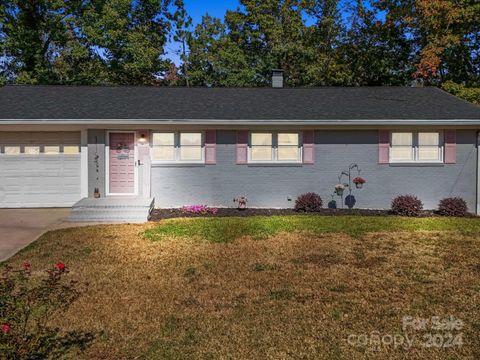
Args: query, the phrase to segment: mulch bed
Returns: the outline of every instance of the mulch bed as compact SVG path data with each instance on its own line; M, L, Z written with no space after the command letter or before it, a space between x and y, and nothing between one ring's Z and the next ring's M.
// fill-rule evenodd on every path
M353 209L323 209L319 212L311 213L298 212L292 209L259 209L251 208L243 210L239 210L235 208L219 208L217 214L199 214L185 213L178 209L154 209L151 215L150 221L159 221L163 219L181 218L212 217L237 217L260 216L270 216L293 215L301 216L308 215L331 216L359 215L364 216L396 216L388 210ZM427 210L421 213L420 217L427 217L440 216L433 211Z

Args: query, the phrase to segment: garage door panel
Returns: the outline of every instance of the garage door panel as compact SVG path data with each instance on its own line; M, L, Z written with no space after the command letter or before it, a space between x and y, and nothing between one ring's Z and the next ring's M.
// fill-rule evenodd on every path
M80 146L80 132L14 132L0 132L0 207L43 207L70 206L80 199L80 182L81 168L79 155L66 155L61 152L64 145ZM29 154L11 155L5 155L5 145L20 147L24 153L25 145L39 146L41 153L33 155ZM59 154L44 154L45 146L53 146L59 150Z

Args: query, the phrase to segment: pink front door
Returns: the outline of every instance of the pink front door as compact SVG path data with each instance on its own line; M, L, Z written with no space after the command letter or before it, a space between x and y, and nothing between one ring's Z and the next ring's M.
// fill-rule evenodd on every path
M109 134L109 194L135 194L135 138L134 133L113 132Z

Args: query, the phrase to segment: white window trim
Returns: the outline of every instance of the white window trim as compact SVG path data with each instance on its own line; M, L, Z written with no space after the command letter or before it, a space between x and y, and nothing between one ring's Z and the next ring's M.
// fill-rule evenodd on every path
M389 160L390 164L444 164L444 136L443 131L439 130L417 130L413 131L405 130L394 130L390 132ZM440 157L439 160L419 160L419 155L418 134L424 132L434 132L439 134L439 153ZM392 133L412 133L412 145L413 159L407 160L394 160L392 157Z
M303 141L302 132L296 131L249 131L248 156L248 163L251 164L303 164ZM272 160L252 160L252 143L251 139L253 133L268 133L272 134ZM298 134L299 144L298 143L299 151L299 159L295 160L278 160L278 134Z
M167 133L174 134L174 160L158 160L154 159L153 155L153 151L150 152L151 164L154 165L158 165L179 164L186 165L193 164L191 165L205 164L205 131L191 131L187 130L185 131L153 131L151 134L150 142L152 150L155 146L153 140L154 134L159 133ZM180 133L201 133L201 154L202 156L201 160L194 161L190 160L180 160L180 148L181 150L180 141Z

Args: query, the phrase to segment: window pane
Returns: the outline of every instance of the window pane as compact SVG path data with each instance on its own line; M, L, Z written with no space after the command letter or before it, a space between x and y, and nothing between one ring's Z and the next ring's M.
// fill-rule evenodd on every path
M80 153L79 148L79 146L64 146L63 150L64 154L69 155L75 155Z
M438 146L439 144L439 134L440 133L436 132L431 133L421 132L422 133L418 133L418 138L419 146L425 145L434 146Z
M440 160L440 148L437 146L420 146L418 150L418 157L420 161L436 161Z
M56 155L60 153L60 149L59 146L45 146L44 149L44 153L48 155ZM65 146L64 148L66 148Z
M38 146L25 146L24 151L25 154L30 155L36 155L40 153L40 147Z
M180 159L183 161L198 161L202 160L202 147L200 146L184 146L180 148Z
M298 145L299 143L299 135L296 133L286 134L288 133L279 133L278 136L278 144L279 146L284 145Z
M395 132L393 133L392 134L392 146L406 145L410 145L410 147L413 143L412 140L413 138L412 133L405 133Z
M20 153L20 147L18 146L5 146L4 151L6 155L19 155Z
M202 134L200 133L181 133L180 136L180 144L183 145L202 145Z
M278 160L283 161L295 161L299 160L299 156L300 152L298 146L279 146L278 149Z
M154 146L152 149L152 156L153 160L162 161L171 161L175 160L175 148L172 146Z
M251 159L254 161L270 161L273 159L272 154L272 147L270 146L252 146L251 151Z
M392 147L390 152L391 160L396 161L413 161L413 148L409 146L395 146L397 147Z
M153 145L174 145L174 133L154 133L153 136Z
M251 144L254 145L272 145L272 133L252 133L251 136Z

